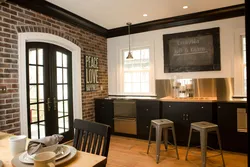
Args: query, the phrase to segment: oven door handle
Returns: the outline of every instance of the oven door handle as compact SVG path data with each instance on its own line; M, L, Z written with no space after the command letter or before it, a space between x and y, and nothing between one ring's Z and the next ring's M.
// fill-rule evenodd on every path
M115 117L117 118L113 118L113 120L122 121L136 121L136 118L119 118Z

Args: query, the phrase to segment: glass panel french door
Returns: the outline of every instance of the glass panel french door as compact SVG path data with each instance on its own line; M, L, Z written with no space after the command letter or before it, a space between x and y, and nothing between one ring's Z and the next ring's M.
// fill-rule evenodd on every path
M28 111L28 123L29 137L33 139L41 138L49 135L56 134L64 134L64 141L72 140L73 136L73 121L72 88L72 71L71 52L61 47L55 45L44 43L30 42L26 44L27 60L27 71Z

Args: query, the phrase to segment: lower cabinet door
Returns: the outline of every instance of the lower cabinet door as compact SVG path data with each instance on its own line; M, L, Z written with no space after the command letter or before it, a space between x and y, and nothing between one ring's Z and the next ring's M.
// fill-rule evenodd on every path
M136 104L137 108L137 136L139 139L143 139L148 140L149 136L149 132L151 120L158 119L160 118L160 103L159 101L151 100L137 100ZM151 140L155 140L155 130L153 127L152 130Z
M185 103L165 102L164 102L162 107L163 111L163 118L168 119L174 122L176 138L178 146L179 145L187 145L189 131L189 127L190 127L188 119L186 116L187 112L188 112L186 106L185 108ZM173 143L173 139L172 132L171 130L167 131L169 132L168 138L171 143Z
M137 135L139 139L143 139L148 140L149 138L149 132L151 119L140 119L138 120L137 121ZM155 140L155 133L156 133L154 128L152 128L151 139L151 140Z

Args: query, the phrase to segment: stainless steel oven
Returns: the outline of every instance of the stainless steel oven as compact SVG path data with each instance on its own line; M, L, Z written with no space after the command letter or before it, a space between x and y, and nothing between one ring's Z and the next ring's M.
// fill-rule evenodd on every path
M136 101L134 100L114 100L114 132L121 133L137 135L136 122Z

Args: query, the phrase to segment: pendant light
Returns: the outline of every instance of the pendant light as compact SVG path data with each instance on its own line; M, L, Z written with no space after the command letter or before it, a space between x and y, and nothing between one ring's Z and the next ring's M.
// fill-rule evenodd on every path
M128 57L127 55L126 59L133 59L132 52L131 54L130 47L130 29L131 23L129 22L126 24L128 25L128 29L129 41L129 48Z

